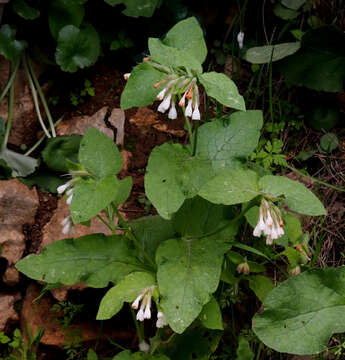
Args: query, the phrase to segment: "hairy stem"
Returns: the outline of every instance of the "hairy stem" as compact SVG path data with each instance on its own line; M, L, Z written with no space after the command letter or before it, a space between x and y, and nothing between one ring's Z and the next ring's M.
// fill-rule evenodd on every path
M8 107L8 116L6 125L6 129L3 142L1 148L2 151L4 151L7 147L8 140L11 128L13 115L13 111L14 95L14 83L12 82L10 89Z

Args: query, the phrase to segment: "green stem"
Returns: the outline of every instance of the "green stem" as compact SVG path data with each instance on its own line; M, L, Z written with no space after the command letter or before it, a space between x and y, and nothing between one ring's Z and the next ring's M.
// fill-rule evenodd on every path
M14 83L12 82L10 89L8 105L8 116L6 125L6 129L3 142L1 148L2 151L4 151L7 147L8 140L11 128L13 115L13 111L14 95Z
M138 321L137 321L135 313L131 306L130 307L130 308L132 316L136 329L139 340L139 343L143 341L144 339L144 335L142 330L138 323Z
M16 74L20 63L20 61L18 61L9 79L9 80L0 96L0 103L6 95L11 86L15 79Z
M48 138L51 138L51 136L44 123L42 118L39 106L36 90L34 86L34 84L29 71L27 63L25 58L24 56L23 60L25 72L27 76L29 82L30 90L31 90L34 103L37 115L42 128Z
M185 120L186 127L189 135L189 140L191 145L192 151L193 153L194 145L194 141L193 134L190 122L188 118L185 114L185 108L183 105L182 109Z
M54 137L56 137L56 133L52 116L51 115L47 102L37 78L35 73L31 65L30 59L29 58L25 61L27 61L28 67L30 72L36 88L40 98L50 125L51 130L53 138Z
M272 124L274 121L273 102L272 91L272 61L274 49L274 47L271 54L271 57L269 65L269 105L271 120Z
M299 170L286 164L285 166L297 174L301 176L303 176L307 177L321 185L327 186L328 187L341 192L345 192L345 188L336 186L328 183L306 174Z
M200 120L195 120L194 123L195 124L194 129L194 138L193 147L192 156L195 156L197 148L197 139L199 123Z
M112 235L115 235L116 233L116 231L115 233L116 229L114 230L112 226L99 215L97 215L97 217L104 225L108 227L108 228L112 233Z

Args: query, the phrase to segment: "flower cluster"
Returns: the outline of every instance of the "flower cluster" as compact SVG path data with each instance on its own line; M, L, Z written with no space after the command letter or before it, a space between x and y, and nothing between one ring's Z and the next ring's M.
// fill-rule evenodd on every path
M151 286L151 287L144 288L133 302L131 306L135 310L139 309L137 313L136 318L138 321L144 321L144 319L150 319L151 317L151 302L155 286ZM164 313L158 310L156 326L157 328L161 328L167 325L168 324L166 319ZM139 303L140 304L140 308L139 307Z
M258 222L253 232L253 236L260 237L262 233L266 236L266 244L272 245L273 240L280 238L284 234L282 217L279 208L272 203L262 198L260 209L260 213Z

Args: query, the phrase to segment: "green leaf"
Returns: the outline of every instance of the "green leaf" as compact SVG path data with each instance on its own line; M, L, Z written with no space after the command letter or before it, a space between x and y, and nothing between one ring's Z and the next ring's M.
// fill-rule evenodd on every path
M0 152L0 159L4 160L8 167L12 169L12 177L16 177L20 176L24 177L34 172L35 169L38 165L38 161L31 157L23 155L7 149Z
M272 282L268 277L260 275L256 275L254 276L247 277L248 281L249 279L249 285L250 289L254 292L261 302L265 302L264 301L267 296L272 290L274 286Z
M21 56L22 56L27 45L25 41L19 41L15 39L16 31L12 29L9 25L1 25L0 32L0 55L2 55L8 60L14 63L20 60Z
M198 157L192 157L187 149L179 144L170 144L166 143L161 146L155 147L150 156L145 177L145 187L146 195L155 207L160 215L165 219L170 219L173 213L177 211L181 206L185 199L194 197L202 186L209 178L212 173L211 161Z
M167 350L165 351L169 358L173 360L196 360L194 359L202 360L206 360L210 359L213 352L217 349L218 345L223 333L222 331L214 331L204 328L195 328L191 327L185 331L182 335L175 334L175 335L167 345Z
M87 360L98 360L98 357L96 353L93 349L89 349L87 355Z
M336 28L331 26L324 26L309 31L303 36L302 40L301 49L295 54L283 60L279 67L281 72L288 82L301 86L305 86L312 89L325 91L336 92L344 91L345 75L345 34Z
M122 157L115 143L108 137L94 128L89 128L85 134L80 144L79 157L79 161L83 166L91 171L100 178L104 178L111 175L114 175L120 172L122 168Z
M283 213L284 226L284 230L285 230L291 243L294 245L296 245L300 243L303 234L301 224L299 220L295 215L286 213Z
M141 16L146 17L151 17L153 14L156 8L160 6L160 0L139 0L141 1L133 0L105 0L105 2L112 6L114 6L121 3L125 4L126 8L122 13L127 16L133 17L137 17Z
M301 7L306 3L306 0L281 0L281 3L286 7L293 10L297 10Z
M320 141L320 146L321 150L328 154L337 149L339 145L339 141L337 136L335 134L331 133L326 133L328 134L323 135Z
M244 111L246 110L244 101L243 97L239 94L238 90L234 82L223 73L209 72L198 75L198 77L202 85L203 85L208 96L212 97L222 104L231 108Z
M290 9L285 7L280 4L276 4L274 7L273 11L276 16L279 17L284 20L292 20L298 17L299 16L299 12L295 10Z
M320 130L325 130L330 131L338 122L340 117L340 113L338 109L334 106L330 106L324 103L320 103L315 106L310 112L307 117L308 124L315 130L322 131Z
M186 51L173 47L168 46L163 44L163 42L156 38L149 38L148 43L150 54L153 60L163 65L174 68L182 67L186 69L193 70L198 72L202 72L201 63Z
M153 258L155 257L158 246L164 241L175 237L175 231L173 227L172 222L165 220L158 216L147 216L131 222L128 224L132 230L135 236L147 254Z
M254 331L261 341L276 351L302 355L319 353L326 349L330 336L334 333L341 333L345 331L345 267L310 270L284 281L267 296L264 302L264 311L254 317Z
M121 95L121 108L125 110L132 107L149 105L155 101L160 89L154 88L154 84L166 77L163 73L153 68L152 66L145 62L143 62L135 67L132 71L130 76L127 82L124 90Z
M99 288L106 287L109 282L116 282L120 280L129 273L142 270L142 265L135 256L135 252L128 240L120 236L106 236L102 234L93 234L74 239L63 239L46 246L40 255L29 255L16 264L16 268L27 276L33 279L50 283L59 283L70 285L82 281L89 286Z
M39 17L40 15L40 11L28 5L25 0L15 0L13 4L13 8L16 13L22 17L27 20L33 20Z
M284 43L276 45L270 45L255 47L248 49L244 58L246 60L251 63L256 64L263 64L272 62L280 60L284 58L293 54L299 50L301 43L299 42L292 42L288 43Z
M145 272L135 272L128 275L121 281L108 291L102 299L97 315L97 320L104 320L109 319L115 315L120 311L122 307L124 302L133 302L144 288L152 286L156 284L156 281L153 275Z
M201 189L198 194L210 202L218 204L231 205L243 203L251 200L260 194L258 178L257 174L251 170L243 170L239 169L237 170L225 170L204 185Z
M274 197L285 196L285 202L289 209L298 213L314 216L325 215L326 211L323 205L317 197L301 183L281 176L277 176L267 175L260 179L260 185L263 192L273 195Z
M78 154L80 142L82 137L79 135L72 135L70 136L61 136L53 138L48 139L46 145L41 154L44 161L49 168L53 170L68 173L68 168L66 164L66 158L73 162L77 162L78 158Z
M206 57L207 53L207 49L202 30L198 22L195 17L191 17L181 21L171 28L164 39L163 42L165 45L176 48L182 50L191 55L201 64L203 63Z
M48 18L49 23L50 31L54 39L58 39L59 33L61 29L68 25L73 25L78 28L81 24L85 13L83 5L79 1L73 0L50 0L50 6Z
M209 158L212 162L213 167L216 173L227 168L238 168L242 167L242 163L246 161L257 147L263 122L262 112L257 110L249 110L245 112L236 112L231 115L225 120L219 119L203 125L199 129L197 147L197 155Z
M114 174L97 181L92 179L85 180L81 179L74 185L73 196L70 208L71 217L74 224L87 221L98 214L114 201L116 202L122 196L121 192L122 188L120 180L118 180Z
M19 178L20 181L29 187L36 185L42 192L57 193L57 187L66 183L66 179L61 178L55 174L51 172L45 170L41 168L37 170L32 174L24 178Z
M63 71L70 72L76 72L80 68L88 67L95 63L100 53L100 42L98 33L92 26L87 24L81 29L80 29L73 25L67 25L60 30L58 37L57 49L55 56L56 61Z
M209 238L193 239L186 239L182 238L168 240L161 244L157 251L156 261L158 266L157 276L160 292L162 296L161 305L171 328L178 333L182 333L200 313L204 305L209 302L211 294L216 290L219 282L224 253L230 248L224 241L210 240Z
M222 317L221 311L218 303L216 299L212 296L210 301L204 306L199 316L199 318L201 322L206 328L214 330L223 330Z
M243 337L240 337L238 346L236 354L237 354L236 360L254 360L254 354L250 348L248 340Z

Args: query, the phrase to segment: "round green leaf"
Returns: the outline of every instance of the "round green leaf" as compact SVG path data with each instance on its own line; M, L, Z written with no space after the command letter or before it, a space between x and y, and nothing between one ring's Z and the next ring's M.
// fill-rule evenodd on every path
M329 131L336 125L340 118L340 114L337 108L333 106L331 106L324 104L320 104L314 107L307 119L308 123L313 129L320 131L323 130Z
M33 20L39 17L40 15L40 11L28 5L25 0L15 0L13 4L13 8L16 13L22 17L27 20Z
M96 61L100 53L100 40L97 31L90 25L85 25L82 29L78 29L75 25L67 25L60 30L58 37L58 42L55 56L57 64L61 66L62 70L68 72L74 72L81 68L87 67L93 65Z
M12 29L8 24L1 26L0 31L0 55L3 55L7 59L13 63L19 60L23 53L27 45L25 41L19 41L15 39L16 31Z
M320 146L322 150L326 153L330 153L334 150L339 146L339 141L336 135L332 133L328 133L324 135L323 135L320 141Z

